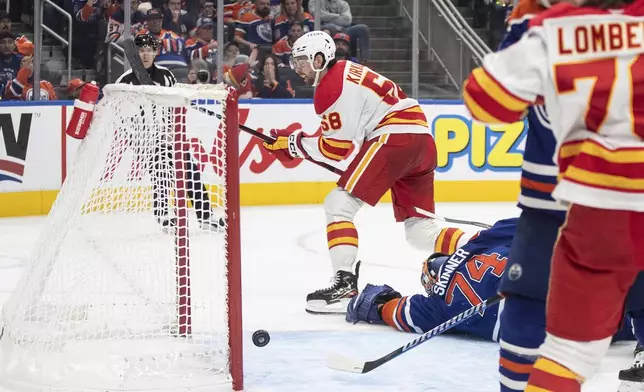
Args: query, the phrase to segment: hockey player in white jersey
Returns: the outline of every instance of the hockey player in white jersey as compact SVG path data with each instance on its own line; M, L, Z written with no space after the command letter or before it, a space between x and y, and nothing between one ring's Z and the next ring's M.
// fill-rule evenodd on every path
M464 100L474 119L488 123L510 123L521 119L529 105L544 101L549 110L550 120L557 143L559 179L552 196L569 206L566 220L559 233L553 256L546 310L546 337L530 375L525 392L547 391L579 392L583 382L593 375L622 319L626 296L638 273L644 269L644 129L643 113L644 67L644 1L586 0L581 7L563 3L556 5L532 19L527 32L522 39L502 51L485 56L482 67L473 71L464 87Z
M353 222L357 212L365 204L374 205L391 189L395 221L404 222L407 240L417 248L433 252L439 236L451 235L453 247L463 245L467 240L461 231L442 232L432 219L424 218L414 207L434 212L434 170L436 166L436 148L424 113L416 100L410 98L393 82L364 66L353 62L335 60L335 44L330 35L320 31L306 33L293 44L291 66L309 85L316 86L314 105L316 113L321 119L322 137L310 137L301 132L290 134L280 131L274 132L275 142L263 146L284 160L308 157L329 163L336 163L348 157L355 142L359 151L324 202L328 246L335 279L331 287L315 291L307 296L307 311L311 313L345 313L349 300L357 294L357 279L359 264L356 260L358 249L358 233Z

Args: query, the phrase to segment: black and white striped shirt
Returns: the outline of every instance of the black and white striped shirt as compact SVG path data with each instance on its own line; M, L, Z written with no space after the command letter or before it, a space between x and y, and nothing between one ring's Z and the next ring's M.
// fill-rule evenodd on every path
M147 70L149 75L152 80L156 85L168 87L172 87L176 83L176 79L170 70L162 66L154 64L149 68ZM136 78L131 69L124 73L117 79L115 83L129 84L136 85L140 85L139 81Z

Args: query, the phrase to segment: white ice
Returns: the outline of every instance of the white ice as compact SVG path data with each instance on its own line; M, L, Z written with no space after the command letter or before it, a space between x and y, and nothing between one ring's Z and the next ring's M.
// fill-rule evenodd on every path
M409 391L485 392L498 390L497 373L497 344L464 337L438 336L376 370L364 375L338 372L325 367L323 360L329 353L336 352L365 360L380 357L412 339L413 335L394 331L390 328L362 324L350 325L340 316L315 316L304 312L305 295L311 291L327 286L331 271L326 248L325 217L321 206L255 207L242 209L243 294L245 391L254 392L283 392L294 391L321 392L368 391L372 392ZM360 279L360 287L367 283L388 284L405 294L420 292L419 267L424 254L410 248L405 241L402 225L394 222L390 205L385 204L360 211L356 221L360 235L360 258L363 262ZM0 218L0 306L5 301L16 284L25 261L43 226L45 217ZM498 219L519 215L513 203L440 203L436 212L445 216L491 223ZM617 370L630 366L634 342L613 345L598 374L583 388L585 392L608 392L617 390ZM265 328L271 335L271 341L265 348L254 347L250 339L252 331Z

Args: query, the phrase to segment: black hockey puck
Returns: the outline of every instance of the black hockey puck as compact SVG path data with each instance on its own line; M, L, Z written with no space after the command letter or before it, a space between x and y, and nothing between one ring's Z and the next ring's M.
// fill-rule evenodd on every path
M252 340L255 346L259 347L263 347L267 345L268 344L270 340L270 336L268 332L264 330L258 330L254 332L252 336Z

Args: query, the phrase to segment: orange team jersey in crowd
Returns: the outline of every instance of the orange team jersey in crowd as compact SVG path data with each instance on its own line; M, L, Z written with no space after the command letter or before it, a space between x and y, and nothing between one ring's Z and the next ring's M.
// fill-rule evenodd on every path
M254 12L246 12L237 22L237 27L235 33L235 35L240 37L252 43L260 45L267 45L273 43L271 22L269 17L263 18L259 16Z
M204 59L209 57L210 53L210 49L208 46L212 43L217 43L216 39L212 39L209 43L203 40L195 37L191 37L186 40L186 49L189 55L189 60L198 59Z
M33 56L34 52L34 44L28 38L23 35L15 40L16 50L16 51L24 56Z
M242 2L235 2L231 4L224 5L224 19L225 23L229 23L234 22L240 19L246 12L254 10L254 5L251 0L247 0Z
M416 100L407 97L397 84L363 65L344 60L336 63L320 81L314 94L314 106L316 114L321 118L322 137L315 141L316 146L304 146L306 150L315 159L323 159L339 161L348 156L354 141L361 145L365 142L387 134L430 134L426 116ZM313 139L303 139L310 143Z
M18 73L14 79L10 81L5 90L5 99L12 100L31 100L33 95L33 85L30 79L33 73L31 69L24 67ZM42 80L40 83L40 95L42 100L58 100L53 86L49 81Z
M288 41L288 37L284 37L275 43L272 47L272 53L279 58L281 64L289 65L289 63L292 51L292 47Z
M291 25L291 21L284 14L280 13L274 18L273 25L273 36L275 40L277 40L287 36ZM303 13L304 18L301 22L303 26L304 33L314 30L313 29L314 18L307 12Z
M514 7L508 19L508 22L515 22L520 19L533 16L546 9L540 4L539 0L520 0Z

